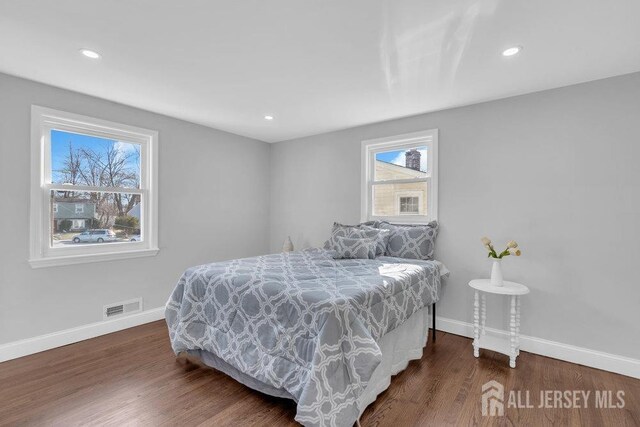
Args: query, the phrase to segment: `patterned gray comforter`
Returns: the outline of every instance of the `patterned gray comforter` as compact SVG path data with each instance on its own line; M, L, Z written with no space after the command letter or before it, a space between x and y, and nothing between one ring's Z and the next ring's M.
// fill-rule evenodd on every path
M269 386L287 391L297 402L297 421L307 426L352 426L359 413L356 402L381 359L380 350L376 342L385 334L398 326L419 309L437 301L440 285L438 262L382 257L375 259L333 260L331 251L312 249L298 252L269 255L209 264L190 268L182 275L166 307L166 317L173 349L176 353L192 350L204 350L212 353L241 372Z

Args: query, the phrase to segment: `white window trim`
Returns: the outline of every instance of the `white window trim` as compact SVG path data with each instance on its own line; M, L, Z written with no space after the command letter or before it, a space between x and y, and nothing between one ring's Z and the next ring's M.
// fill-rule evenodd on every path
M438 205L438 128L424 131L362 141L361 146L361 221L382 220L399 223L424 224L437 219ZM414 215L406 214L394 216L374 216L372 212L372 193L375 168L375 154L393 149L410 149L419 146L427 146L428 152L428 177L429 187L427 193L428 215ZM404 182L408 183L425 181L423 179L387 181L385 183Z
M145 129L33 105L31 111L31 188L30 211L30 265L35 268L153 256L158 253L158 199L157 195L158 159L157 148L158 132ZM135 242L111 243L107 245L98 245L50 249L49 239L51 224L49 211L50 201L50 178L47 173L50 162L50 149L46 149L50 143L50 132L52 128L65 131L87 134L98 137L114 138L134 142L141 145L141 163L143 164L140 189L130 189L129 193L145 195L140 203L144 203L141 233L143 241ZM95 191L94 187L70 186L69 189Z

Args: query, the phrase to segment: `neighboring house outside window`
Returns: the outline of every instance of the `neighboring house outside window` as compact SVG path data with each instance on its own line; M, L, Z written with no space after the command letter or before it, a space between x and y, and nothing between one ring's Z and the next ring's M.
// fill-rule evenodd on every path
M31 228L30 262L33 268L155 255L158 251L157 238L157 132L149 130L41 107L32 106L32 139ZM112 242L94 242L76 238L79 232L92 229L110 229L115 236ZM135 229L138 237L132 240L128 234ZM134 218L128 214L133 211L138 215Z
M58 233L82 231L86 228L87 222L93 220L96 215L95 203L84 201L78 201L69 197L59 197L54 205L58 207L53 211L53 232Z
M129 211L128 212L128 216L130 216L138 219L139 221L140 219L140 205L138 204Z
M362 220L383 220L402 223L425 223L437 218L437 130L432 130L362 142L362 167L361 204Z

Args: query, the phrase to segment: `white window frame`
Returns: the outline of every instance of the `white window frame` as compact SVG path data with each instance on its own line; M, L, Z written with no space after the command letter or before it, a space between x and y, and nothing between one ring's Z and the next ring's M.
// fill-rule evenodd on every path
M155 256L158 252L158 199L157 195L158 157L157 152L158 132L137 127L121 124L44 107L33 105L31 111L31 189L30 212L30 265L35 268L134 258L146 256ZM139 194L141 198L141 228L142 242L120 242L101 245L87 245L52 248L50 242L52 222L51 217L51 190L72 191L82 191ZM52 184L51 173L51 133L53 129L140 144L141 150L141 171L140 188L117 188L62 184Z
M438 128L424 131L362 141L361 148L361 221L384 220L397 223L424 224L437 219L438 205ZM379 184L410 183L415 182L427 182L427 215L400 214L393 216L379 216L373 215L373 192L374 186ZM374 182L375 172L375 155L381 152L396 150L405 150L426 145L428 152L427 163L427 176L423 178L378 181Z

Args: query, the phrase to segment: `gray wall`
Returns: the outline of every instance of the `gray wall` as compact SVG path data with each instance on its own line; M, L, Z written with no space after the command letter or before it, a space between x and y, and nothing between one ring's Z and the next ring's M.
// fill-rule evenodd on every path
M434 128L440 129L439 219L442 227L438 239L436 256L453 272L446 284L439 311L441 316L471 323L472 292L466 284L471 278L488 277L490 266L479 240L484 234L501 243L515 238L523 248L523 256L504 261L505 278L528 284L533 292L523 299L522 334L640 359L640 281L637 267L640 251L640 73L345 130L276 144L271 149L271 250L278 250L289 234L297 248L320 245L329 233L332 222L357 223L360 218L360 145L362 140ZM506 307L501 300L489 299L488 326L506 329Z
M478 239L485 234L499 242L517 238L524 251L523 257L504 261L506 279L522 281L533 289L523 301L523 333L529 335L640 359L640 348L635 338L640 336L640 286L634 266L640 257L640 159L640 73L585 84L377 124L272 145L87 96L0 74L0 254L0 344L99 321L103 304L142 296L147 309L163 306L180 273L190 265L280 250L284 238L290 234L297 248L322 244L334 220L355 224L360 217L360 140L434 128L440 129L440 219L442 227L436 254L453 272L444 289L439 314L445 317L471 322L471 292L466 285L469 279L489 275L489 265ZM28 263L30 104L41 105L159 131L160 252L156 257L33 270ZM505 328L506 314L503 301L490 299L488 326Z
M186 267L211 261L256 255L268 251L269 144L117 104L21 79L0 74L0 247L0 344L102 320L103 304L139 297L144 297L145 310L163 306L181 273ZM156 257L38 269L33 269L28 265L30 170L30 104L35 104L159 131L159 253Z

